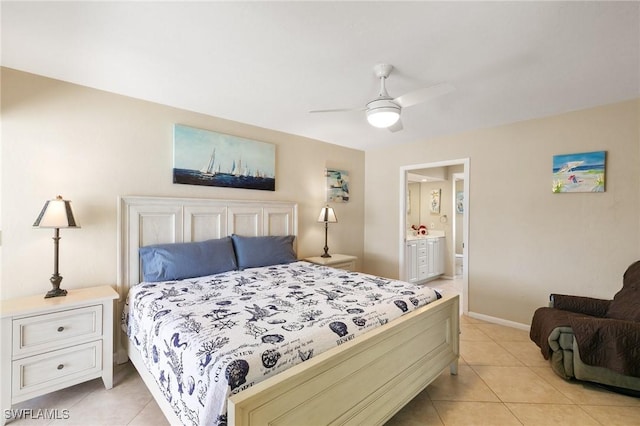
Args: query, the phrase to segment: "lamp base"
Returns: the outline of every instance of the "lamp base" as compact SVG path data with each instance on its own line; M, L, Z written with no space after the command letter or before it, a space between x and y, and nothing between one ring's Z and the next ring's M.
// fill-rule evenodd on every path
M45 298L50 298L54 297L67 296L67 290L61 289L60 284L62 280L62 276L57 273L57 266L54 274L51 276L50 281L53 287L51 290L46 293Z
M321 257L325 258L329 258L332 256L328 253L325 253L321 255Z
M66 290L58 288L54 288L46 293L45 298L50 298L55 297L66 296L68 292Z

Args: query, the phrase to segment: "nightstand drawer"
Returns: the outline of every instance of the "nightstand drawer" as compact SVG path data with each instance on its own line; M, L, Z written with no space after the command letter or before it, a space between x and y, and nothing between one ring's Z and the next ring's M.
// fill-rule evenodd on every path
M331 267L338 269L341 269L347 271L353 271L355 270L354 261L350 261L348 262L344 262L332 264Z
M340 254L334 254L329 257L321 257L321 256L305 258L304 260L318 265L326 266L338 269L342 269L348 271L355 271L356 267L356 263L357 257L355 256Z
M102 369L102 340L96 341L14 361L12 369L13 373L13 397L18 399L22 395L33 393L38 393L44 389L49 389L53 390L64 387L67 383L75 381L89 375L99 375Z
M35 353L40 353L99 338L102 334L102 304L83 308L74 309L47 314L16 319L13 322L13 359L19 358Z

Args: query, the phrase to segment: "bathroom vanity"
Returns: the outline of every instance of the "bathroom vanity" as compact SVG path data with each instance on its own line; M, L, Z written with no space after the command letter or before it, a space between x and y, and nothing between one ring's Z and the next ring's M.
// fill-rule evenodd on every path
M445 250L446 242L444 235L428 235L424 236L408 236L406 242L405 259L406 271L406 280L412 283L420 283L432 280L444 274L445 270L445 260L446 254Z

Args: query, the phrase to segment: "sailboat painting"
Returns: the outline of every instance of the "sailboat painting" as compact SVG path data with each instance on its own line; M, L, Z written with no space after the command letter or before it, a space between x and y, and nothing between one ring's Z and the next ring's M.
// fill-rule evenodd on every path
M275 191L275 145L242 138L226 134L175 124L174 129L174 152L173 183Z
M554 193L575 192L605 192L605 165L606 151L591 152L562 155L555 155L553 158L553 186L552 190Z

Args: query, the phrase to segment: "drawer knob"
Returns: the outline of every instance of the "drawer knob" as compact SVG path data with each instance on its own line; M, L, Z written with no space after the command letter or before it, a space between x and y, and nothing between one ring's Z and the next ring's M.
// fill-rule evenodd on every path
M64 367L64 365L63 364L59 364L57 367L58 370L62 370Z
M62 332L64 329L64 327L62 326L58 327L57 330L58 332Z

